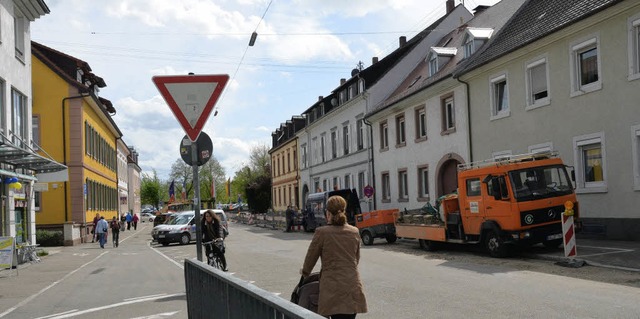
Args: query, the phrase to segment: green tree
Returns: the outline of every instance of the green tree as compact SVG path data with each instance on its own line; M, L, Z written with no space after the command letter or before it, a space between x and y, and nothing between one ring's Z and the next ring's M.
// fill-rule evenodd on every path
M250 155L250 163L237 171L234 178L234 188L241 192L249 206L256 212L266 212L271 205L271 176L270 157L268 152L268 148L265 144L252 148Z
M174 181L174 185L175 199L179 200L182 192L185 192L186 196L185 200L189 198L189 194L193 189L193 171L192 166L185 163L182 158L178 158L174 162L171 167L171 171L169 177L168 185L170 185L171 181ZM182 186L185 185L186 189Z
M140 192L141 202L143 205L148 204L153 206L158 207L163 199L162 184L158 177L154 168L151 175L144 173L142 175L141 188Z

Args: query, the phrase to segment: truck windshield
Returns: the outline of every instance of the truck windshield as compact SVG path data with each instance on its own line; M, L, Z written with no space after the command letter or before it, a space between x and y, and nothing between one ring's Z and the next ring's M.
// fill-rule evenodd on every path
M510 171L509 175L515 198L518 202L535 200L543 198L556 197L573 193L573 188L565 168L561 165L550 166L536 167L520 170Z

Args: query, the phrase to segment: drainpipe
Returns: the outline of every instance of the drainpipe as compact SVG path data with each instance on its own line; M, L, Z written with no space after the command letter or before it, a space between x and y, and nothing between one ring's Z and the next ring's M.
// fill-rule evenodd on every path
M83 98L89 96L88 94L79 94L81 95L67 97L63 98L61 102L62 110L62 124L63 128L62 131L63 153L63 163L66 167L67 164L66 157L66 125L65 108L66 104L65 103L67 100ZM65 222L69 222L68 213L68 203L67 194L68 196L67 185L68 181L64 181L64 210Z
M473 162L472 140L471 135L472 129L471 112L470 99L469 88L469 84L458 77L454 78L465 85L466 96L467 108L467 112L468 130L467 137L468 141L469 163Z
M371 170L370 170L372 186L375 191L376 188L375 181L374 165L373 142L373 136L372 127L371 123L367 121L366 117L364 118L363 119L363 123L369 127L370 138L370 142L368 156L369 154L369 160L371 164ZM376 193L374 190L373 196L373 210L377 210L376 203L377 202L376 197Z

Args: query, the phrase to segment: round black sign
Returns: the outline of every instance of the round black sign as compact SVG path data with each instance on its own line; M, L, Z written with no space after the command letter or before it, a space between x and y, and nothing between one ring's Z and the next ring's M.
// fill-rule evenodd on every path
M197 166L201 166L205 164L210 158L212 154L212 142L209 136L204 132L200 132L200 133L196 141L197 151ZM186 164L193 166L192 155L192 142L186 134L182 140L180 146L180 153L181 157Z

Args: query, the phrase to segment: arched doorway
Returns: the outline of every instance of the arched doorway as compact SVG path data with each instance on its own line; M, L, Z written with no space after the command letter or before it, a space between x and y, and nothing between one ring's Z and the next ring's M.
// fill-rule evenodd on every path
M457 172L457 166L463 162L462 158L458 155L453 153L449 153L443 157L438 165L437 186L437 197L455 192L458 187Z
M308 185L304 184L303 188L302 189L302 207L299 208L302 209L307 206L306 205L307 193L308 195L309 191Z

